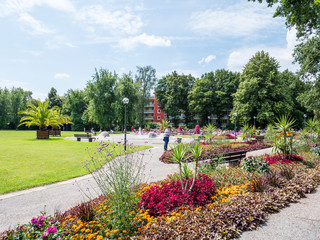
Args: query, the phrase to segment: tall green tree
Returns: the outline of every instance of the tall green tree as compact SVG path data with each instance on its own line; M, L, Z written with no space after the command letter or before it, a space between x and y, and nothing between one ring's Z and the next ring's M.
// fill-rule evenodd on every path
M0 127L1 129L5 129L8 128L9 118L10 107L8 103L10 102L10 92L7 88L1 89L0 87Z
M89 103L87 108L84 114L84 119L89 122L99 125L100 129L110 129L112 126L112 120L116 117L115 110L115 90L116 84L118 77L116 73L112 73L107 70L101 68L98 72L97 68L92 78L88 83L85 91L86 95L86 99Z
M149 66L142 67L138 66L137 67L137 72L135 76L135 80L139 87L139 102L137 106L138 107L136 112L137 114L137 118L138 124L143 127L145 123L144 118L144 106L148 103L148 99L151 95L151 90L155 87L157 80L156 75L156 71L153 67Z
M306 84L299 78L298 74L293 73L287 70L286 70L280 73L280 77L283 82L284 80L284 85L286 89L286 93L290 96L293 103L293 107L291 115L292 118L296 120L296 126L299 127L303 127L304 119L303 115L307 113L308 112L306 108L298 101L298 96L306 90Z
M188 95L189 105L190 109L192 109L192 112L196 114L200 117L202 122L205 123L207 120L208 116L209 116L213 113L216 100L215 90L214 83L214 74L212 71L211 73L207 73L202 76L201 78L196 80L195 83L192 88Z
M238 119L244 123L251 122L253 116L256 116L256 120L260 125L265 126L269 123L274 121L276 117L284 113L288 115L291 114L293 108L293 104L292 100L287 92L283 81L281 81L279 70L279 63L267 53L263 51L256 53L245 66L242 74L241 75L239 88L234 95L234 107L230 117L234 117L234 113L238 114Z
M32 93L31 91L25 91L21 88L12 88L10 92L10 99L9 104L10 108L9 112L10 116L9 117L9 122L10 128L16 129L18 126L21 116L19 112L25 109L29 100L31 99Z
M224 69L221 69L214 72L207 73L202 76L201 79L196 80L191 92L189 94L190 105L190 109L200 116L201 116L202 122L205 123L210 115L217 115L217 122L219 126L221 125L222 117L225 112L233 108L233 95L236 91L238 87L240 79L240 74L229 71Z
M156 94L162 108L169 117L172 117L172 121L177 126L181 115L186 125L191 121L191 112L189 106L188 96L195 82L195 78L189 74L190 75L179 74L174 71L173 73L168 75L164 77L159 81L161 83L156 88ZM162 90L165 89L165 92Z
M55 106L59 106L57 107L62 108L63 102L62 96L61 98L57 93L57 90L56 89L52 87L49 92L48 95L48 99L49 103L48 107L51 108Z
M297 1L293 0L264 0L267 2L269 7L275 5L277 6L274 17L284 17L286 20L286 25L288 29L294 28L297 29L297 36L300 42L296 47L294 53L295 61L299 63L301 68L300 76L309 83L306 85L310 87L304 93L299 96L299 101L308 109L314 111L315 114L318 114L320 110L319 104L315 104L315 102L319 102L320 80L319 74L320 66L320 0L301 0ZM251 1L265 2L263 0L248 0Z
M69 115L71 120L73 123L73 125L71 125L71 130L74 131L81 131L85 128L89 129L89 126L85 124L84 120L82 118L88 104L88 101L86 100L84 91L80 90L75 90L69 89L66 94L65 97L65 101L63 105L62 112L64 114L65 114Z
M132 126L137 122L136 119L136 110L139 103L140 98L138 89L139 87L138 83L133 81L133 79L131 73L127 74L123 74L121 78L120 78L116 87L116 117L114 120L113 124L115 125L115 121L117 120L120 125L120 126L124 126L124 122L125 108L123 101L125 97L129 99L129 102L127 106L127 124L128 128Z

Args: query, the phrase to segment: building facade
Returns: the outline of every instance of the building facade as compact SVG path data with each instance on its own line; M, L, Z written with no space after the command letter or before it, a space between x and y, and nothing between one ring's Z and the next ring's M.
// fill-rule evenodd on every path
M148 103L144 106L144 120L147 122L157 122L161 123L164 118L165 120L165 115L164 113L159 107L157 98L153 96L148 99Z

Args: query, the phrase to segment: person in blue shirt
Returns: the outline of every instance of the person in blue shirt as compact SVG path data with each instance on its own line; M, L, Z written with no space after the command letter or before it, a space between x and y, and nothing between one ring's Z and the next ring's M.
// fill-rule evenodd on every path
M169 139L171 128L171 126L167 126L166 130L164 132L164 139L163 137L164 145L164 151L167 151L167 147L168 145Z

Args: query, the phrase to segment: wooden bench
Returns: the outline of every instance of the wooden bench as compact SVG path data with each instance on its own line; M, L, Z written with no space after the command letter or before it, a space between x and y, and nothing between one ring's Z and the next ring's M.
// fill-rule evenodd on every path
M88 142L92 142L92 134L91 136L88 132L87 134L74 134L74 137L78 138L77 139L77 141L81 141L81 138L86 138L90 141Z
M235 151L237 152L225 153L213 155L210 158L210 159L205 160L205 162L209 161L218 162L218 161L221 163L226 163L234 165L239 164L242 159L246 157L246 152L248 151Z

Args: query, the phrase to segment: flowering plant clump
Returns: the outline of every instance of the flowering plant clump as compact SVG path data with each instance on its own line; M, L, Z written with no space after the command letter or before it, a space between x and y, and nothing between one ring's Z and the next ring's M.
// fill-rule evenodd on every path
M315 154L320 156L320 142L319 142L312 144L310 151L314 153L315 153Z
M284 159L280 156L278 155L274 155L272 156L268 155L264 158L263 159L264 161L268 161L266 162L270 165L280 162L282 164L287 164L292 163L299 162L303 161L303 158L301 156L295 155L291 155L291 159Z
M58 220L50 216L45 217L45 213L41 213L43 214L41 216L32 218L29 223L24 225L17 228L16 231L9 231L5 239L35 239L56 240L62 240L64 236L63 228Z
M144 192L141 199L140 206L145 209L148 209L150 214L154 216L157 216L165 214L171 211L175 208L182 206L202 206L210 202L212 197L215 193L215 184L212 178L204 174L200 175L196 178L194 187L190 193L186 190L182 189L180 180L170 182L162 185L154 186Z
M194 130L194 134L200 134L200 126L198 125L196 125Z

